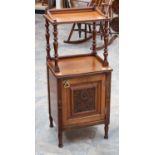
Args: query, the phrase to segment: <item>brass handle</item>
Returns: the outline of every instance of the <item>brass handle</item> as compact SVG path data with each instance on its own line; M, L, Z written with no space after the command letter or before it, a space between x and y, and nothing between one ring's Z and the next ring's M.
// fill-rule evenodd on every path
M64 88L69 88L70 86L70 84L68 80L66 80L62 83L64 83Z

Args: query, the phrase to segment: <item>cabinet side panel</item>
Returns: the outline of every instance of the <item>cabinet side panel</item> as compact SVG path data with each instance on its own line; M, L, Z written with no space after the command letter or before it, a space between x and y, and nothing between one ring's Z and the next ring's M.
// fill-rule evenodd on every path
M57 80L51 71L49 71L49 77L50 91L50 98L51 104L50 102L51 106L51 113L54 121L56 125L57 127L58 125L58 117L57 119L58 114L58 110L57 106L58 108L57 102L58 104L57 99Z

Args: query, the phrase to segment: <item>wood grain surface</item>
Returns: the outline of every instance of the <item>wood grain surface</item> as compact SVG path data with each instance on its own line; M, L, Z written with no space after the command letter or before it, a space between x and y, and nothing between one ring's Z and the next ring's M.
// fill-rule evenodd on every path
M107 71L107 72L112 70L111 67L105 67L104 68L103 63L98 57L94 56L80 56L78 57L68 57L60 59L58 61L60 72L56 73L57 72L54 72L55 76L61 77L62 76L77 75L90 73L103 72ZM54 68L54 60L50 61L48 61L48 65L51 70L55 69Z
M56 23L59 24L69 23L78 22L76 23L81 22L91 22L96 21L109 20L108 17L105 16L98 8L92 7L88 7L86 8L80 8L64 9L56 9L48 10L46 15L45 13L44 17L52 24Z

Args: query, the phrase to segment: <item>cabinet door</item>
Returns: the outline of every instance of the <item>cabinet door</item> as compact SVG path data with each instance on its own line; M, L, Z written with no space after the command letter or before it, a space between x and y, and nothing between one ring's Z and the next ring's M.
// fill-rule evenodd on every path
M63 81L62 84L62 100L63 122L63 126L74 126L90 124L98 123L105 120L105 75L98 75L94 76L88 76L80 78L68 79Z

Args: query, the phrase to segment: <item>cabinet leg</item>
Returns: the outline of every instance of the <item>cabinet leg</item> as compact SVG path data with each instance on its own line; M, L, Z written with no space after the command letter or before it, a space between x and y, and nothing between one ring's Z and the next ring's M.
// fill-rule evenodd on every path
M50 126L51 128L54 127L53 124L53 120L52 116L49 116Z
M61 149L63 146L62 137L63 139L62 135L63 137L62 131L59 131L58 136L58 142L59 140L58 145Z
M47 83L48 87L47 85L48 97L48 111L49 115L50 127L53 127L53 119L51 115L51 106L50 93L50 89L49 76L49 70L47 66Z
M104 139L108 139L108 136L109 124L105 124L104 131L105 129L105 132Z

